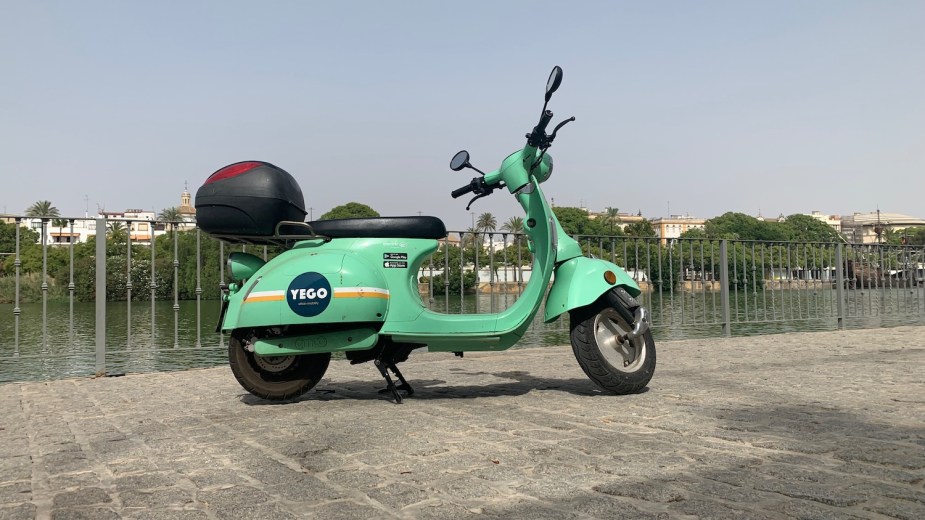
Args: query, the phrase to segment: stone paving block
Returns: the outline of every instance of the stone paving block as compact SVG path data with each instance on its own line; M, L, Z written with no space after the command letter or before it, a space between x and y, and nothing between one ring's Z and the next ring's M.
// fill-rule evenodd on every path
M122 517L113 508L67 508L63 509L55 509L51 511L51 520L118 520Z
M859 508L839 508L805 500L788 500L784 501L774 501L763 504L769 511L776 512L783 514L785 518L803 520L852 520L871 519L870 514Z
M483 515L461 505L449 502L441 501L427 502L407 507L403 511L406 515L419 520L448 520L485 518ZM351 517L341 516L345 520L351 519ZM368 516L364 518L373 518Z
M204 511L198 510L176 509L150 509L128 514L124 517L134 520L207 520L210 516Z
M200 491L196 494L198 502L208 505L211 508L219 506L228 507L248 506L255 504L261 504L269 501L271 497L265 492L249 486L233 486L231 487Z
M181 507L192 503L194 500L192 492L174 487L175 488L162 489L143 491L133 490L120 493L119 497L125 510L131 510L134 508L156 508Z
M53 508L65 508L106 503L112 502L112 499L106 491L98 487L85 487L74 491L61 492L54 495L53 504Z
M305 510L305 513L319 519L332 520L380 519L398 519L403 517L396 513L391 512L383 508L378 508L372 505L366 504L361 504L349 501L337 501L327 503Z
M13 505L6 505L0 504L0 520L33 520L36 516L36 506L31 503L21 503Z
M184 477L192 481L194 485L203 490L210 490L214 488L225 488L234 486L248 484L247 480L236 472L225 469L209 469L198 469L189 473L184 474Z
M586 512L578 513L567 508L560 508L553 504L543 501L520 498L511 499L487 504L480 508L480 518L522 520L569 520L583 518L587 518ZM611 516L607 518L620 518Z
M32 473L32 459L28 456L16 456L18 457L0 458L0 483L22 480L26 480L31 479Z
M920 502L912 502L888 498L883 498L869 502L863 506L865 510L904 520L920 520L925 517L925 506Z
M373 500L393 510L401 509L412 504L428 500L432 498L433 488L412 484L399 482L386 484L380 487L372 488L366 491L367 496Z
M31 482L23 480L24 481L13 482L4 484L0 484L0 504L7 503L16 503L30 500L32 489Z
M231 507L227 506L219 506L214 509L215 518L232 520L249 519L263 519L282 520L295 519L301 517L301 513L292 513L285 510L278 504L261 504L255 505Z
M299 475L286 482L265 488L268 493L279 496L294 502L303 502L316 503L331 500L342 499L348 497L348 492L331 485L325 483L317 478L306 475Z
M84 472L71 473L52 476L48 478L48 486L51 491L74 490L69 488L86 487L99 487L100 483L99 475L95 472L91 471L82 471Z

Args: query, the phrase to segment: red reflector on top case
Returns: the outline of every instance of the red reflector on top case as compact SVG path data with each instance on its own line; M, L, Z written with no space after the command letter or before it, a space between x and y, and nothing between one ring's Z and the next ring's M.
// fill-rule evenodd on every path
M253 169L264 165L264 163L256 161L246 161L233 164L225 167L215 172L206 180L205 184L207 184L221 180L234 177Z

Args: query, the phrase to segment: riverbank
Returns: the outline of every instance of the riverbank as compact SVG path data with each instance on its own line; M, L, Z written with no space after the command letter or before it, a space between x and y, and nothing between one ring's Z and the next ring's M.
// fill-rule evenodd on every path
M527 349L454 357L441 354L415 354L401 367L418 392L398 407L375 392L381 385L374 367L335 361L317 388L296 402L270 405L243 392L226 367L95 379L0 384L0 518L92 517L97 518L787 518L925 518L925 382L925 326L660 342L658 370L647 392L629 396L602 395L581 372L568 347Z

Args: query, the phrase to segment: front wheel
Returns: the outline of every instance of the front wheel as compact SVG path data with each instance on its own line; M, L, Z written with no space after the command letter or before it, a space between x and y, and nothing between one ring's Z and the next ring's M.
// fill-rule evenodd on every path
M637 338L620 341L633 327L631 322L624 316L633 315L624 309L617 309L610 304L602 303L607 300L602 298L597 306L584 312L574 312L570 315L571 325L570 339L574 353L579 364L588 377L604 390L621 395L635 393L645 388L653 376L656 363L655 343L649 330ZM612 305L622 305L618 300Z
M255 396L269 400L286 400L302 395L315 386L326 372L331 357L330 353L309 354L293 356L258 356L246 349L240 338L232 335L229 342L229 365L236 379L243 388Z

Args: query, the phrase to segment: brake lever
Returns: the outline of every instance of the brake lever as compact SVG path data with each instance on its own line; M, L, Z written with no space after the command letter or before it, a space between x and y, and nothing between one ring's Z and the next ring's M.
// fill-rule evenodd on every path
M470 200L466 208L467 212L471 206L477 199L485 197L493 193L494 190L506 187L505 182L501 182L495 185L489 186L482 184L482 191L477 193L476 197Z
M469 211L472 205L475 201L488 195L488 193L484 193L482 194L476 195L475 197L470 200L466 207L466 211Z
M573 116L564 120L557 125L554 129L553 133L549 136L548 141L551 144L553 140L554 140L559 129L566 125L567 123L575 121L577 119Z

